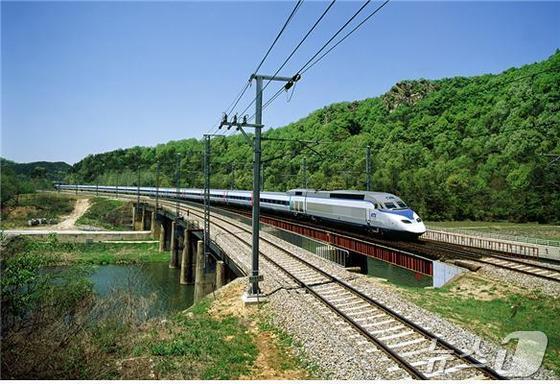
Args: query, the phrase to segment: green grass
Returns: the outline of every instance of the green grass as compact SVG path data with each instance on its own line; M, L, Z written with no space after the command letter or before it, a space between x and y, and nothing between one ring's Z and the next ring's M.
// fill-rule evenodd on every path
M560 241L560 226L556 225L549 225L534 223L520 223L498 222L457 221L445 221L443 222L426 222L427 227L432 229L453 230L459 229L473 232L474 233L479 232L492 234L493 233L516 236L527 237Z
M91 199L91 205L82 217L79 218L76 223L78 225L86 225L98 227L111 230L125 230L130 229L131 217L131 211L132 203L118 200L107 199L107 198L96 197Z
M44 256L51 260L51 264L65 265L70 264L90 264L94 265L113 264L130 264L168 261L170 255L166 252L159 252L157 243L61 243L56 239L56 235L51 235L47 241L34 240L29 238L18 238L20 248L24 248L33 254Z
M142 347L135 347L135 353L149 356L156 361L154 370L157 378L182 379L234 379L249 373L258 353L253 337L245 325L240 322L238 318L232 316L228 316L222 319L215 319L208 314L209 300L204 300L185 314L181 314L171 319L170 324L166 324L165 329L142 341ZM163 339L161 332L165 332Z
M499 342L508 334L515 331L542 331L548 336L548 345L544 362L545 366L560 374L560 329L558 322L560 311L560 301L537 293L516 294L512 293L498 296L491 300L481 300L456 294L451 290L459 283L453 283L448 287L431 290L415 288L402 288L404 295L420 306L429 310L440 314L454 322L480 335ZM490 288L487 292L493 292L494 288Z
M34 218L60 219L61 216L68 215L73 211L75 203L75 198L67 195L50 192L43 192L41 193L25 194L13 199L9 201L2 213L0 227L3 229L22 227L27 227L27 220Z

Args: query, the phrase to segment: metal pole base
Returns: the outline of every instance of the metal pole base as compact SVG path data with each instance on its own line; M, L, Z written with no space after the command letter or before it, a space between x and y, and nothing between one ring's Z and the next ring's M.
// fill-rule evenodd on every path
M247 292L245 292L242 296L241 298L242 302L246 305L250 305L255 304L264 303L268 301L268 297L264 294L260 293L258 294L254 294Z

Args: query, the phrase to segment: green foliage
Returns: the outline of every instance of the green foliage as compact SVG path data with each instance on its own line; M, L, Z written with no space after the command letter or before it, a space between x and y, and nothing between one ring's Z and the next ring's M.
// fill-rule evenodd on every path
M171 339L163 341L154 341L149 348L150 353L155 356L163 356L166 363L158 366L159 374L164 377L173 370L181 371L186 366L178 361L197 361L199 366L194 370L185 371L185 377L205 379L234 379L249 372L258 352L254 343L252 335L248 332L246 327L240 323L238 318L230 316L220 319L216 319L207 314L208 302L195 307L190 316L180 315L173 320L175 324L180 327L181 332L173 335Z
M130 229L132 203L98 197L92 200L92 204L84 214L77 221L77 225L90 225L115 230L123 230Z
M27 194L17 195L17 197L10 200L3 206L2 215L2 228L6 228L20 226L25 226L28 219L37 218L58 219L64 215L70 214L74 210L75 199L66 195L51 193L31 193Z
M93 265L116 264L139 264L151 262L163 262L168 260L169 256L165 253L159 252L158 243L63 243L56 241L56 234L51 234L48 241L35 240L28 238L24 242L28 256L40 258L49 265Z
M0 188L0 200L2 207L9 201L15 198L18 194L35 192L38 189L52 189L52 182L63 180L67 173L72 167L64 162L45 162L17 163L1 158L0 159L0 181L2 188Z
M560 154L560 52L545 61L506 71L498 75L486 75L469 78L459 77L433 81L424 80L400 82L382 96L359 101L338 103L317 110L305 118L278 129L268 129L266 136L272 139L263 143L265 190L282 190L304 186L302 163L306 157L309 188L321 189L365 189L365 148L368 144L372 148L373 189L395 193L400 196L428 220L497 220L559 222L560 202L560 167L543 154ZM141 170L141 185L155 185L157 164L160 163L160 186L172 186L175 182L175 165L178 152L182 154L180 164L181 186L202 187L202 141L190 139L162 144L149 148L137 147L89 156L76 164L67 180L116 185L137 185L137 169ZM251 189L251 149L240 134L212 140L212 171L211 184L213 188ZM325 141L312 150L293 139Z
M48 270L47 267L53 262L49 256L37 251L36 243L21 236L8 242L2 253L0 267L2 278L0 282L1 290L2 333L27 326L29 322L34 321L39 312L48 310L57 314L64 313L72 308L78 302L91 293L91 283L86 279L87 271L81 268L73 268L62 270ZM56 236L52 236L41 246L45 249L54 249L58 247Z

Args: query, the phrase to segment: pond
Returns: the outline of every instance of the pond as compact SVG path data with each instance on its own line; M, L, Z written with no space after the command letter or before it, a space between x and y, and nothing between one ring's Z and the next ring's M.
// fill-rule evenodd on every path
M180 269L170 269L167 263L158 262L132 265L107 265L95 266L90 278L94 285L94 291L101 297L108 297L118 291L128 293L139 298L150 298L148 312L149 317L164 315L186 309L193 304L194 290L194 285L179 285Z

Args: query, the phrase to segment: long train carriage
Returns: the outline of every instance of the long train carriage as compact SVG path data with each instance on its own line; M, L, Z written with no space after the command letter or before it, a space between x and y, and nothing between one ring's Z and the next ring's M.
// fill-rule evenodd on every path
M341 224L347 224L354 227L365 228L370 231L406 238L414 238L423 234L426 230L425 226L420 217L399 198L392 194L381 192L353 191L342 190L336 191L321 191L301 189L296 189L286 192L260 192L260 205L263 210ZM240 190L221 190L211 189L210 194L210 204L239 206L248 208L252 206L252 192ZM109 193L135 194L139 191L137 187L125 187L57 184L57 188L67 190L74 190ZM193 201L202 202L204 193L203 189L165 188L159 188L159 196L163 198L176 198ZM157 189L152 187L140 187L140 194L144 196L155 196Z

